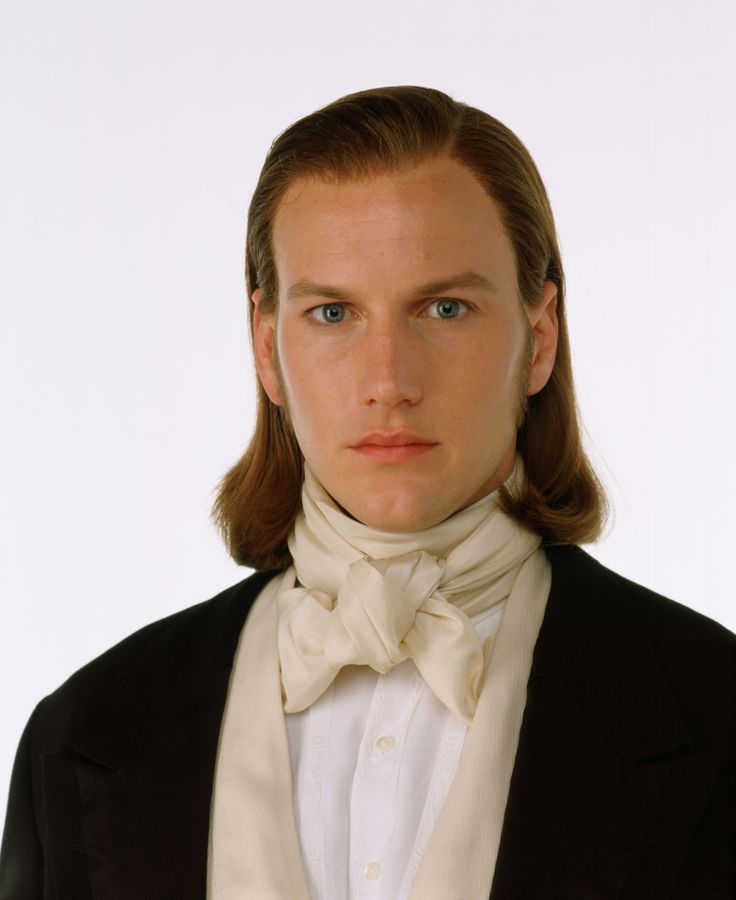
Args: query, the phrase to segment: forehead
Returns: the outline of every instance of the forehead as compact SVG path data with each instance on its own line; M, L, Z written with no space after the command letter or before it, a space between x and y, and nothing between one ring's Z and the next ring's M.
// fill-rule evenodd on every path
M457 161L442 156L398 171L357 180L329 181L312 178L299 179L290 185L277 208L272 234L274 255L281 290L298 280L351 280L375 284L383 281L399 287L446 276L451 272L478 271L494 282L516 287L515 257L503 227L499 208L473 174Z

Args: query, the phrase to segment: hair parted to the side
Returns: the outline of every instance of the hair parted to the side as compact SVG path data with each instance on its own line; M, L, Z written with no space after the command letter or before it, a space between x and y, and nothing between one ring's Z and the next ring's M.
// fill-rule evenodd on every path
M529 153L514 133L487 113L458 102L438 90L399 85L350 94L295 122L272 143L249 207L246 250L246 278L249 299L257 287L263 291L262 311L274 311L278 302L278 284L272 244L272 228L277 208L287 188L297 179L308 176L332 181L362 178L393 171L444 154L468 167L496 203L516 258L519 295L524 304L538 303L545 279L557 285L558 347L553 371L547 385L530 399L516 442L525 466L525 484L512 496L502 488L501 501L507 513L554 545L590 542L599 536L606 514L605 495L583 449L574 392L564 299L564 277L552 212L542 180ZM241 459L223 476L212 512L232 557L239 563L258 569L282 568L291 562L286 540L299 508L304 460L286 414L270 401L259 382L257 418L252 440ZM250 303L251 336L254 304Z

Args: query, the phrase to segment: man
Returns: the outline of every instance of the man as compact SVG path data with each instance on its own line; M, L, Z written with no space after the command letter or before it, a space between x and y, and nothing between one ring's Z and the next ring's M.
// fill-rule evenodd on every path
M254 355L260 380L258 422L246 455L224 478L215 510L232 555L260 571L212 600L147 627L82 669L36 709L22 739L13 776L0 870L1 898L458 898L671 898L699 900L734 897L734 639L722 627L603 568L574 545L598 536L605 504L580 444L564 313L564 280L551 211L537 169L517 138L493 118L428 88L380 88L344 98L293 125L272 144L251 204L246 245Z

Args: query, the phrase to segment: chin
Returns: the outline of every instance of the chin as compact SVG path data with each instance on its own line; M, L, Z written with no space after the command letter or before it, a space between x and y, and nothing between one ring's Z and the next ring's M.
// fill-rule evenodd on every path
M358 503L347 509L348 513L364 524L378 530L399 533L407 533L421 531L436 525L453 513L444 514L433 505L430 509L426 504L417 503L416 499L400 498L394 494L383 502L376 498L370 504Z

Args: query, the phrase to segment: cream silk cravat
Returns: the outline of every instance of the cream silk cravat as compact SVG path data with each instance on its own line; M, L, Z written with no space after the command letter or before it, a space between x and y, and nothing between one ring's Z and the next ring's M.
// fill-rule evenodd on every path
M367 665L382 674L410 657L434 693L450 709L469 722L473 718L480 691L484 664L482 649L469 618L508 596L519 566L539 547L540 537L521 528L500 510L494 493L430 529L417 533L389 533L370 528L343 513L306 467L301 510L289 542L300 587L284 591L278 596L279 618L278 642L285 712L297 712L308 707L327 689L340 669L347 665Z

